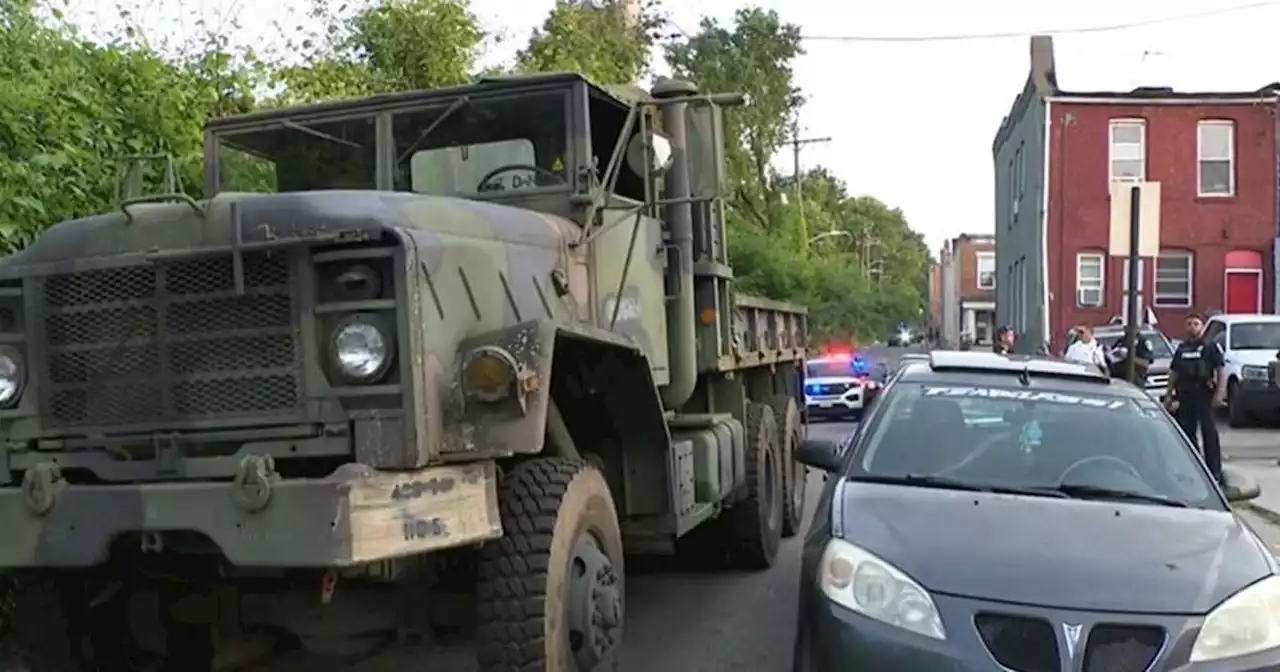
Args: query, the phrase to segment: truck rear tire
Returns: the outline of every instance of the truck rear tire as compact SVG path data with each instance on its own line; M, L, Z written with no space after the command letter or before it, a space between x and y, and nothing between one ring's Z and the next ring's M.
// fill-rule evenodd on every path
M748 569L762 570L772 566L776 558L782 536L784 503L783 471L778 439L778 429L773 410L768 404L748 402L746 410L746 441L745 452L747 497L736 503L725 513L731 553L739 563Z
M772 398L770 404L774 414L778 429L778 444L783 471L783 493L784 499L782 531L782 538L790 538L799 533L803 526L803 517L805 508L807 468L794 459L804 437L804 425L795 399L788 395L779 395Z
M505 536L487 544L481 552L477 590L478 654L480 672L560 672L619 669L624 607L623 544L615 506L603 473L581 459L537 458L522 462L504 476L499 491L499 509Z

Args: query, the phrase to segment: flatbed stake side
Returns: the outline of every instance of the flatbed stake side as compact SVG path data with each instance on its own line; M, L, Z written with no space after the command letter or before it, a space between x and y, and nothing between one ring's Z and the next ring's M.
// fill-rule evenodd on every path
M0 357L16 391L0 407L0 523L6 531L0 566L19 582L14 623L28 669L43 672L143 663L192 672L220 665L272 669L251 650L347 661L420 650L423 656L462 655L480 671L616 669L625 623L625 554L674 552L713 566L767 568L801 521L804 473L792 457L806 430L800 404L807 333L804 308L735 293L723 222L723 111L743 102L739 94L705 94L690 83L663 79L651 90L602 88L571 74L487 80L471 86L261 112L211 121L206 129L204 202L180 193L139 194L135 184L121 210L58 224L24 250L0 261L0 308L19 316L0 338Z

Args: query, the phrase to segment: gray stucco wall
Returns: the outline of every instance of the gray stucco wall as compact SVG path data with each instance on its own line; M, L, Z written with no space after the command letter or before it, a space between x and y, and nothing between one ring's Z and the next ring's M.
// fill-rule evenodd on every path
M999 324L1013 326L1019 333L1019 351L1031 352L1050 338L1044 332L1045 310L1044 271L1046 261L1043 257L1045 168L1045 101L1029 79L1024 89L1015 101L993 144L995 184L995 221L997 286L996 290L997 320ZM1020 181L1021 188L1015 211L1014 195Z

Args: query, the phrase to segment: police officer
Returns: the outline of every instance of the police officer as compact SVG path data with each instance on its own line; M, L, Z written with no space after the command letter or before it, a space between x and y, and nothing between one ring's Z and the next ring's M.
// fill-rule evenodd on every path
M1205 341L1203 337L1204 319L1198 314L1191 314L1183 321L1187 337L1174 353L1165 399L1165 403L1188 438L1197 445L1197 427L1203 437L1202 453L1207 466L1219 482L1223 483L1220 441L1214 418L1214 408L1222 405L1226 391L1223 354L1217 344Z

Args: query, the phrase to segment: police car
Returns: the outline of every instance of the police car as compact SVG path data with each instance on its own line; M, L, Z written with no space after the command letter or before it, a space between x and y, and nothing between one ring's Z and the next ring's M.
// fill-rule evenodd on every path
M862 357L850 352L834 351L807 362L806 367L805 394L806 408L810 418L827 417L859 417L878 389L880 384L870 379L867 361Z

